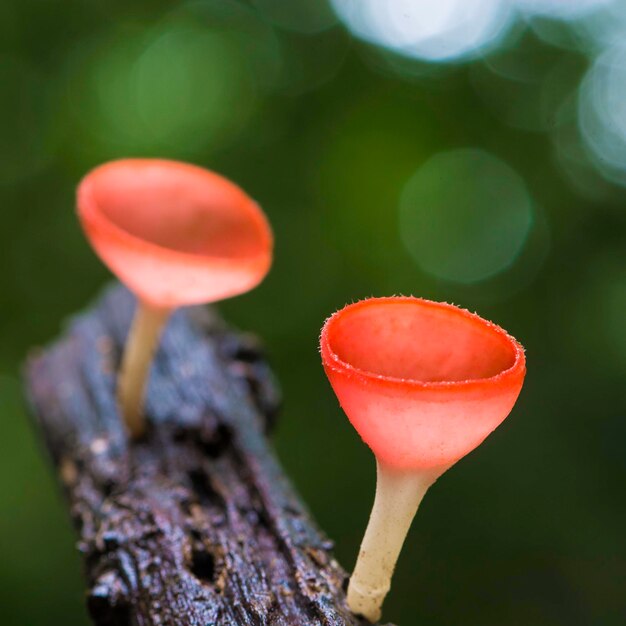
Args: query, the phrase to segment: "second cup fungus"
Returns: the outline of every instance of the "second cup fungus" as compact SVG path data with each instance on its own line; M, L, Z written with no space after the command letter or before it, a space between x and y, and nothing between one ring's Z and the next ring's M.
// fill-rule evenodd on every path
M418 507L427 490L442 473L480 444L510 413L521 390L525 375L525 357L523 347L501 328L467 311L451 305L410 297L370 298L345 307L327 319L321 334L321 353L325 371L342 407L353 426L374 453L377 461L377 484L374 505L347 593L348 603L352 611L374 622L380 619L382 607L400 551Z
M213 302L246 292L259 284L268 271L272 260L272 234L265 216L257 204L236 185L215 173L186 163L157 159L124 159L105 164L91 171L80 183L77 195L78 216L87 237L96 253L109 268L138 298L138 307L124 353L118 387L120 407L127 427L134 438L144 433L143 403L144 389L149 368L162 329L170 313L177 307Z

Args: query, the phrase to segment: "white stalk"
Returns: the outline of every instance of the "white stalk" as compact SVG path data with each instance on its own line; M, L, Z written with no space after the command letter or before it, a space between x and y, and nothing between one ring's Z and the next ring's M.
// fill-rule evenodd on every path
M354 571L350 580L347 595L348 606L354 613L364 615L371 623L380 620L383 601L389 590L394 569L403 544L419 505L428 489L442 471L424 470L400 470L377 460L377 479L375 500Z
M165 323L169 315L169 310L155 308L145 303L139 302L126 343L118 381L118 399L123 418L132 438L139 438L145 432L145 423L143 406L146 383L149 370L158 341Z

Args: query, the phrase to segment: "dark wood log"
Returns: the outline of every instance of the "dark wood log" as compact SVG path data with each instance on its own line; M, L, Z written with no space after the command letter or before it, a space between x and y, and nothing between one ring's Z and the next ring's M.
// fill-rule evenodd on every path
M253 337L230 331L213 312L191 310L174 313L166 329L151 372L146 407L150 428L143 441L129 442L121 425L115 398L115 375L134 308L134 299L120 286L108 290L94 308L72 320L65 336L51 347L31 357L26 368L27 395L66 494L84 558L88 589L88 610L96 625L206 626L213 625L364 625L345 607L346 574L331 555L332 543L320 533L283 473L265 437L278 407L278 389Z

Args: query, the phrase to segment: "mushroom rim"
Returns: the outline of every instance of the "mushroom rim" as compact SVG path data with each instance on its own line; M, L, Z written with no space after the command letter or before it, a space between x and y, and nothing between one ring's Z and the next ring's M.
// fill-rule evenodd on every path
M524 348L518 341L498 325L456 305L410 296L388 296L367 298L345 306L334 313L324 322L320 337L320 349L324 366L334 372L346 375L350 378L359 379L366 384L371 383L379 383L386 387L428 391L438 391L450 393L479 390L487 391L496 386L503 386L524 378L526 370ZM473 324L496 334L513 349L513 364L494 375L482 378L473 378L451 381L422 381L415 379L380 374L359 368L342 359L332 348L329 336L330 328L344 313L381 304L397 304L408 303L443 310L465 319Z
M274 243L271 227L259 204L237 185L223 176L200 166L175 160L153 158L129 158L110 161L92 169L82 179L77 190L77 213L81 221L88 224L95 230L115 240L122 245L148 255L157 256L164 260L180 261L182 259L199 267L208 263L226 266L253 264L263 260L270 261ZM184 170L222 184L244 201L242 206L253 222L262 242L267 244L266 249L254 255L234 257L188 252L161 245L133 234L106 217L94 196L93 175L108 169L121 168L128 166L161 164L169 168Z

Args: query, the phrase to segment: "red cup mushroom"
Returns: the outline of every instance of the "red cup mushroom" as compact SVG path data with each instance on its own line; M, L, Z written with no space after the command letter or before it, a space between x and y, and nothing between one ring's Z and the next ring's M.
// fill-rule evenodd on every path
M138 298L138 306L125 349L118 386L119 401L124 420L133 438L140 436L145 428L142 405L147 374L162 329L171 311L177 307L213 302L246 292L260 283L268 271L272 260L272 234L265 216L258 205L236 185L216 173L190 164L160 159L125 159L111 162L96 168L85 176L78 187L77 212L84 231L95 252L108 267Z
M380 619L383 601L390 588L392 574L407 533L421 500L434 481L452 465L479 445L510 413L521 390L525 375L525 357L523 347L500 327L458 307L412 297L369 298L345 307L327 319L321 334L321 352L324 369L342 407L353 426L373 452L377 461L377 484L374 505L347 593L348 603L352 611L374 622Z

